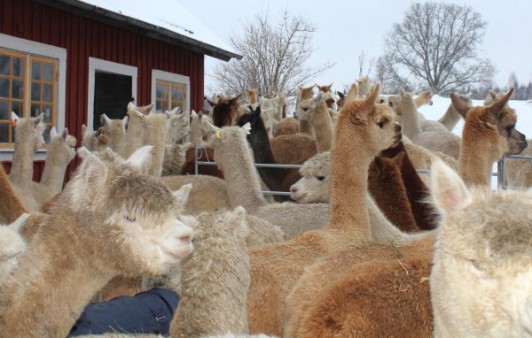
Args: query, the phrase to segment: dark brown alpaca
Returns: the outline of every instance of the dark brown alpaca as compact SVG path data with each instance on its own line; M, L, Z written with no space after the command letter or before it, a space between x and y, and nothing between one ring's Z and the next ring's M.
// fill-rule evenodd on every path
M250 107L251 113L240 116L237 120L236 125L242 126L249 122L251 126L250 132L246 137L253 151L255 163L263 163L278 164L272 152L267 131L261 116L261 107L259 106L254 110ZM291 185L298 181L301 177L297 169L267 168L259 167L257 169L263 181L270 190L275 191L283 191L288 192ZM288 196L275 196L275 201L282 201L291 200Z
M191 175L195 174L194 160L195 156L195 147L191 147L187 149L185 163L182 168L181 175ZM198 165L198 174L204 175L208 175L218 177L224 179L223 171L218 169L217 166L205 165ZM198 161L214 162L214 153L212 148L208 147L204 147L202 148L198 148Z
M428 188L420 177L411 161L402 141L397 146L385 150L381 152L381 155L388 158L397 158L397 154L404 154L399 162L397 161L408 198L417 226L421 230L428 230L436 228L438 223L437 216L430 204L425 202L426 199L429 194Z
M368 190L373 197L377 205L383 212L389 221L391 222L402 231L407 232L411 232L419 230L415 220L403 181L399 167L393 159L377 156L369 166L368 175ZM400 153L398 157L405 156Z
M230 99L220 98L214 106L212 116L214 125L220 128L224 126L233 126L237 115L239 104L240 95L235 97Z

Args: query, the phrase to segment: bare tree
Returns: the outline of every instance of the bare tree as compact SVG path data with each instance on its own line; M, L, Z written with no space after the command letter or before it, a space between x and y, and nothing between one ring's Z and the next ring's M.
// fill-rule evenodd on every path
M242 60L232 60L227 63L219 65L214 71L212 76L220 92L229 93L242 93L245 89L256 88L261 95L270 96L280 92L291 93L297 85L310 82L314 77L333 66L330 62L313 67L305 66L312 53L311 39L316 29L303 18L291 16L285 11L276 25L272 24L267 16L256 15L255 20L244 24L241 35L234 36L231 40L233 47L243 56Z
M371 58L368 62L366 59L365 53L362 51L358 58L359 68L359 72L358 76L360 77L365 76L369 76L372 70L373 65L375 61L375 58ZM364 70L367 63L367 70L365 73Z
M428 2L426 3L414 3L407 11L401 24L394 24L392 31L385 38L385 53L378 61L377 72L380 81L405 88L416 86L428 88L437 93L459 90L469 85L484 85L491 82L495 68L488 59L482 59L477 55L480 43L485 32L486 23L482 20L480 14L474 11L471 7L444 3Z

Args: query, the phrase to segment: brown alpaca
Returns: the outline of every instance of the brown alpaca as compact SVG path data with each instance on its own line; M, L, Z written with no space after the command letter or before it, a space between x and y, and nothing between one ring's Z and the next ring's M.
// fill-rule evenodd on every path
M432 236L401 248L372 244L362 248L356 248L332 254L307 267L287 298L286 307L285 337L430 337L432 329L432 313L430 299L428 278L430 273L433 245Z
M402 161L405 153L401 153L392 159L380 156L376 157L369 167L368 176L368 189L376 203L390 221L403 232L411 232L419 230L414 217L411 206L399 167L396 161Z
M258 102L258 94L256 89L254 88L250 89L247 89L245 92L247 100L249 105L256 105Z
M22 202L18 196L9 180L7 175L4 170L2 163L0 161L0 224L9 224L13 222L21 215L28 212L28 210L24 206Z
M33 155L37 150L41 148L44 143L43 135L42 134L46 126L43 122L44 114L43 112L39 116L31 118L18 118L15 130L15 140L12 164L10 170L9 179L15 190L26 208L30 211L38 211L40 207L33 195Z
M195 169L194 160L196 157L198 161L214 162L214 150L210 147L198 148L196 155L194 147L189 147L186 151L185 157L185 161L181 171L181 175L191 175L195 174ZM204 175L208 175L218 177L223 179L224 175L223 171L219 169L215 166L208 165L198 165L198 174Z
M44 168L40 182L33 182L33 194L35 199L39 205L40 208L63 189L64 180L67 167L71 161L75 158L76 154L75 148L77 141L75 137L68 134L68 129L64 129L61 135L58 134L54 126L50 133L50 142L48 146L47 154Z
M379 151L396 143L400 135L396 128L393 112L387 107L374 104L381 87L376 85L374 90L365 100L359 101L350 93L344 107L340 112L332 150L331 191L328 224L324 230L307 232L289 241L250 250L251 264L251 283L248 298L248 309L250 333L260 332L282 336L283 329L284 305L285 298L302 273L304 268L326 253L339 251L354 245L363 245L371 239L369 223L368 204L366 199L367 183L367 171L370 163ZM353 155L353 149L357 149L358 153Z
M226 126L230 126L234 125L238 109L240 105L239 100L241 95L239 95L230 99L220 98L213 108L212 116L213 124L218 127Z
M190 186L174 194L157 178L142 173L139 168L145 168L150 158L151 147L144 147L135 152L128 160L105 164L94 155L86 155L75 177L71 180L50 214L44 217L29 247L20 257L18 263L0 287L0 324L3 336L47 337L66 337L76 320L90 300L110 279L119 274L134 276L145 274L152 275L163 274L192 251L192 229L178 219Z
M274 137L282 135L287 135L296 134L300 132L300 124L298 120L293 117L286 117L282 119L281 120L281 121L274 126L273 135Z
M300 164L317 153L317 148L315 138L305 133L299 133L297 134L276 136L270 140L271 150L278 164ZM309 125L311 127L310 122Z
M339 98L336 102L337 104L338 109L340 109L342 108L345 101L345 97L343 92L338 91L336 92Z
M463 180L469 185L490 185L493 164L505 154L518 154L528 145L525 136L515 129L517 117L514 109L505 109L506 105L514 90L513 88L501 98L495 101L490 105L470 108L464 105L462 101L458 100L451 93L451 99L457 110L466 117L462 133L462 141L459 160L460 174Z
M430 204L426 203L426 199L430 194L428 187L421 178L411 160L404 143L400 141L397 146L382 151L381 156L394 159L400 170L402 179L417 227L421 230L430 230L436 228L438 222L438 218ZM426 168L430 168L430 163Z
M319 153L330 150L333 136L333 122L326 103L327 97L321 92L315 97L310 99L302 100L300 105L301 115L299 116L300 120L307 119L312 126L315 138L317 153Z

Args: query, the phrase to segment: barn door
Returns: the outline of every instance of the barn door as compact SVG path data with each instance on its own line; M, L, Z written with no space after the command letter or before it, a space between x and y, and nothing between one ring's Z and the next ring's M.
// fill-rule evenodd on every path
M131 99L132 87L132 77L127 75L118 74L100 71L95 71L94 100L93 129L96 130L101 125L100 120L100 116L105 113L110 119L121 119L126 116L127 109L127 105Z

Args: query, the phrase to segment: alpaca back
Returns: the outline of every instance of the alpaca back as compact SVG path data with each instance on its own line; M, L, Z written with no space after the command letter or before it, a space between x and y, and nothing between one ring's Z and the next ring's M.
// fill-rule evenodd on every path
M229 332L238 333L248 333L247 308L247 296L250 280L249 274L250 264L246 242L249 231L245 218L245 211L241 206L229 213L202 214L198 216L198 223L195 229L195 248L193 253L181 263L181 299L173 319L170 330L171 337L199 337L211 334L220 334Z

